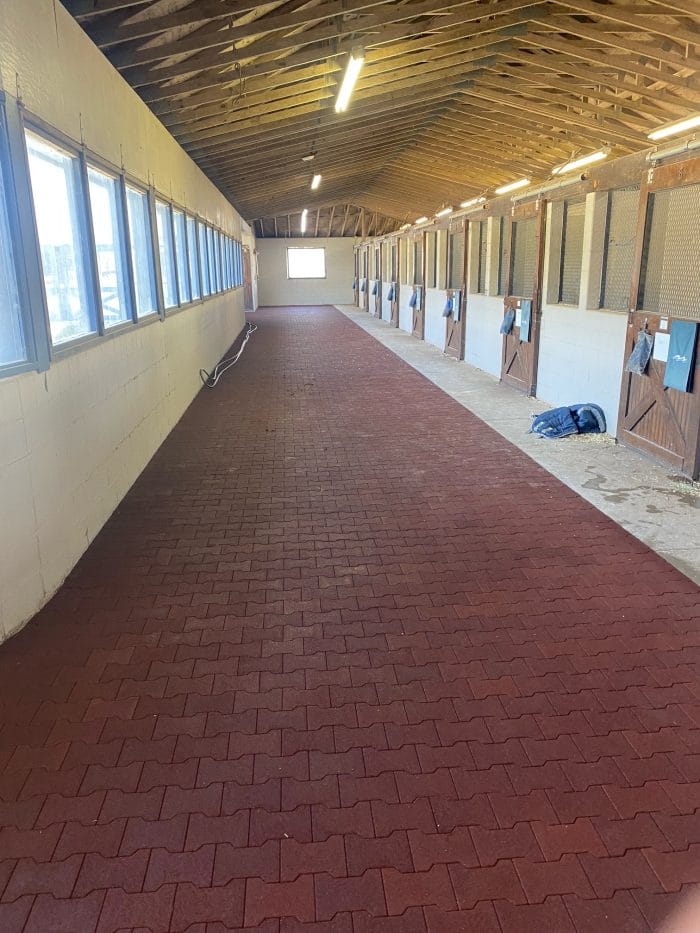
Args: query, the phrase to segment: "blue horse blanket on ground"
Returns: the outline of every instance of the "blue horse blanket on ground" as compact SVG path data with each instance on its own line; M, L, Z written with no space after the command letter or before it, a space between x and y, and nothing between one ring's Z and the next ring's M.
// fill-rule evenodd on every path
M531 432L547 438L559 438L579 433L604 433L606 429L606 423L604 414L600 406L590 403L554 408L534 417L531 426Z

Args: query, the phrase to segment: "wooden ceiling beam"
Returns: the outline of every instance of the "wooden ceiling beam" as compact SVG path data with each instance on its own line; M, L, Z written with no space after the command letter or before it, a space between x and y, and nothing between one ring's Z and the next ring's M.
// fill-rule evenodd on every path
M584 25L573 17L565 17L556 22L556 32L563 31L570 35L589 41L596 42L623 52L656 60L674 69L679 70L689 69L696 70L700 69L700 60L689 54L685 57L676 52L666 51L660 43L646 45L632 41L627 37L620 37L598 29L593 25ZM531 19L535 23L551 31L553 23L543 17L535 16ZM677 80L683 80L682 86L692 85L691 79L680 79L676 76L670 75ZM665 80L663 73L657 74L657 80Z
M238 55L232 54L225 62L218 51L211 51L159 68L129 67L125 76L132 86L137 87L168 80L208 68L220 69L223 65L233 65L235 60L243 64L253 58L272 53L287 53L286 65L310 64L325 60L330 56L346 54L360 42L365 42L365 49L369 51L385 44L415 37L418 29L422 33L446 31L453 27L463 27L471 20L486 18L480 26L482 31L491 32L529 18L525 11L545 10L542 0L493 0L490 6L478 5L479 14L466 14L439 15L440 10L445 11L452 7L473 5L475 0L423 0L422 4L399 7L403 10L411 10L414 17L421 8L431 9L437 14L417 26L403 15L398 23L391 18L393 14L386 12L383 20L379 14L373 17L374 25L364 22L361 28L347 29L345 35L334 26L310 30L292 39L275 35L243 50ZM262 73L253 64L244 66L248 75ZM266 62L261 67L271 71L276 67ZM336 45L335 50L328 45L330 40ZM520 14L513 20L508 13ZM304 45L303 51L293 51Z
M675 42L695 45L700 42L699 36L678 23L669 23L659 15L648 17L642 17L628 12L625 7L612 3L603 4L586 0L555 0L559 5L587 15L630 27L632 30L668 38Z
M558 54L536 54L510 51L502 57L509 63L521 63L529 68L535 68L559 74L571 75L585 82L583 86L577 83L572 83L572 87L586 88L586 92L593 96L597 93L604 93L607 99L619 99L611 93L613 89L633 96L629 98L631 106L639 106L642 101L646 107L651 101L680 113L684 109L677 99L673 99L669 94L653 90L638 82L634 85L616 78L612 75L598 70L593 72L577 66ZM599 88L604 87L608 90L597 92L589 87L593 83ZM518 68L516 77L522 73L526 80L528 72ZM560 77L560 81L566 81Z
M63 0L63 4L71 15L79 20L101 14L131 8L142 7L153 0Z
M637 61L633 58L612 55L601 49L593 51L579 42L557 38L553 33L528 33L522 36L521 42L539 49L546 48L583 61L590 65L594 65L604 70L614 69L620 72L625 72L680 88L692 88L687 79L659 71Z

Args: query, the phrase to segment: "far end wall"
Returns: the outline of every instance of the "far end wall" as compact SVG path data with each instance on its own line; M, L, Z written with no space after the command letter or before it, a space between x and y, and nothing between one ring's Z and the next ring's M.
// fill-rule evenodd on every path
M355 237L336 237L326 238L300 237L296 238L261 238L256 241L258 268L258 301L260 306L350 304L354 302L353 282ZM326 252L326 279L287 279L287 247L298 248L324 248Z

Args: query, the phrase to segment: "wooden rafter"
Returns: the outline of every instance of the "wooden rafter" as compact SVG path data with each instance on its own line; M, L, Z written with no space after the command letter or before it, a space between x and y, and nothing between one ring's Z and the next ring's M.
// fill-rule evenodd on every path
M395 230L403 221L488 189L520 173L546 179L552 167L577 153L608 145L618 154L638 152L647 146L647 133L664 122L700 111L700 3L696 0L348 0L204 0L171 4L149 0L62 0L68 8L181 144L263 235L296 235L302 208L309 209L307 235L377 235ZM336 115L334 104L347 53L360 44L365 50L365 64L348 113ZM314 171L324 175L320 191L310 193L309 180Z

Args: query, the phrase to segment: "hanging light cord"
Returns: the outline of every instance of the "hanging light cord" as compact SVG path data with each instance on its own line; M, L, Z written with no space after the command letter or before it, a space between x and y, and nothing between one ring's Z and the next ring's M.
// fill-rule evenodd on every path
M214 388L217 384L221 376L229 369L236 364L242 355L250 336L258 329L257 325L248 322L243 341L235 355L227 359L221 360L214 369L211 374L204 369L199 369L199 374L202 381L203 385L209 388Z

